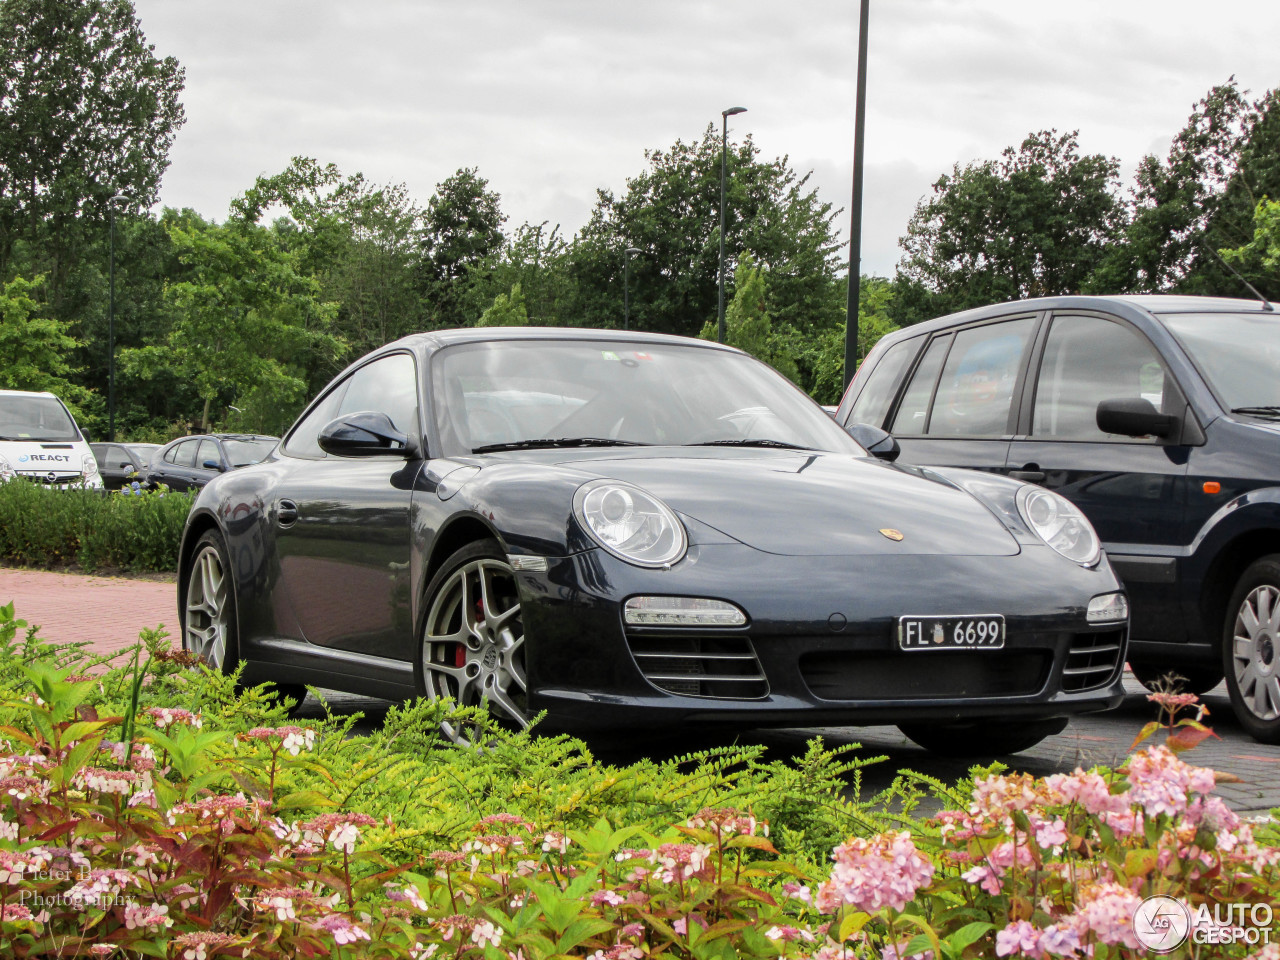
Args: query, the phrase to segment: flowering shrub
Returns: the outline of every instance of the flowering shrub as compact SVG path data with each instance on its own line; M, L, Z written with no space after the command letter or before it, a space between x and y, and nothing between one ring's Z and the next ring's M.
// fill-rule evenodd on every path
M19 645L11 606L0 611L0 957L303 957L492 960L784 957L805 960L969 960L979 958L1146 957L1132 922L1141 899L1160 893L1217 919L1228 934L1245 922L1238 906L1269 906L1280 898L1280 856L1273 828L1243 823L1214 793L1217 776L1178 757L1188 743L1175 713L1194 704L1167 704L1167 742L1136 752L1120 770L1078 770L1042 779L990 769L939 793L959 801L927 821L893 823L888 814L860 806L852 819L818 785L831 767L754 767L737 779L720 767L683 772L641 764L638 771L597 766L569 741L496 738L486 751L463 751L428 740L420 725L441 705L406 707L375 736L351 738L339 723L289 724L279 706L240 690L148 637L149 663L89 676L83 658L33 638ZM1180 946L1172 956L1280 960L1275 949L1244 942ZM804 830L829 831L844 829L819 862L808 859ZM808 819L795 815L791 791L808 788Z

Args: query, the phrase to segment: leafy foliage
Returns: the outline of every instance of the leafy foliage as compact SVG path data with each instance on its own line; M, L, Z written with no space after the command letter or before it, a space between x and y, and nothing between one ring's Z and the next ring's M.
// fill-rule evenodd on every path
M95 490L55 490L27 481L14 480L0 484L0 557L10 562L40 567L59 567L73 562L90 571L102 568L167 572L175 570L181 534L194 497L186 494L155 492L132 496Z

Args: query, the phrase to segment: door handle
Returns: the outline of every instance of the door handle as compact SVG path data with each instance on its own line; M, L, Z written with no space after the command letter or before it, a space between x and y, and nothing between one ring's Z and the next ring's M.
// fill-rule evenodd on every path
M277 502L277 510L276 521L279 526L284 527L292 526L298 520L299 512L296 503L290 500L282 499Z
M1015 479L1037 483L1044 481L1046 478L1046 473L1038 469L1036 464L1026 464L1022 470L1018 470L1010 471L1009 476Z

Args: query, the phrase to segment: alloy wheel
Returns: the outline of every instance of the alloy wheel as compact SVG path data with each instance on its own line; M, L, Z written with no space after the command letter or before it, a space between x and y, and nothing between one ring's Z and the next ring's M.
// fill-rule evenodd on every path
M480 557L458 567L440 586L431 599L425 623L421 654L426 693L432 699L450 698L460 706L478 706L487 701L491 716L523 729L528 727L523 625L513 569L505 561ZM463 744L475 744L477 731L446 721L441 728L450 739Z
M1280 719L1280 589L1270 584L1261 584L1245 595L1235 618L1232 661L1236 683L1242 702L1257 719L1267 721Z
M202 659L213 669L222 669L226 659L230 609L227 572L218 550L212 545L206 544L195 557L187 587L185 629L186 645L191 652Z

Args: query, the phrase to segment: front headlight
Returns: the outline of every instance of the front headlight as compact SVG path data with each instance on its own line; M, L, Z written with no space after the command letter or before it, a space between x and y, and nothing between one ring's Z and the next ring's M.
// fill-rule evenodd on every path
M1060 496L1040 487L1026 485L1017 492L1017 504L1019 512L1030 528L1048 545L1065 558L1087 567L1095 565L1101 556L1100 542L1090 523L1074 504Z
M99 472L96 458L92 454L86 455L82 458L82 474L86 479L95 475Z
M630 563L646 567L667 567L682 558L687 548L687 536L682 523L665 504L636 486L613 480L597 480L585 484L577 490L574 499L574 510L578 519L593 538L609 552Z

